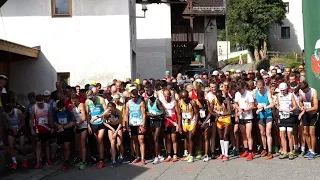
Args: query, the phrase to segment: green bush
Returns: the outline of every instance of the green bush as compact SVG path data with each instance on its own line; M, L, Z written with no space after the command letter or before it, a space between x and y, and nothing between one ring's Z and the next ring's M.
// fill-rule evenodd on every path
M270 64L274 66L277 65L282 65L286 67L295 68L293 69L298 70L298 68L301 63L299 60L300 59L294 58L296 57L290 58L286 58L274 57L276 58L271 58L270 63Z

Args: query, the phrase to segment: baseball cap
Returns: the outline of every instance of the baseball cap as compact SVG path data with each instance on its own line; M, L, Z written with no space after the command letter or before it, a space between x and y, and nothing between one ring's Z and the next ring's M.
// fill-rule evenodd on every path
M236 72L237 73L241 73L241 70L237 69Z
M216 71L213 71L212 75L216 76L220 73L219 72L215 70Z
M275 67L274 66L270 66L270 70L273 70Z
M261 74L266 70L262 69L260 70L260 74Z
M234 69L230 69L230 73L231 71L232 73L236 71Z
M281 90L285 90L289 88L288 87L287 83L281 83L279 86L279 88L280 92Z
M279 69L277 69L277 73L281 73L283 72Z
M197 79L194 81L201 83L202 83L202 80L201 79Z
M140 79L135 79L135 83L138 84L140 84Z
M43 95L46 96L50 96L51 94L52 93L48 90L44 91Z
M0 75L0 79L8 79L7 76L3 75Z
M165 75L169 75L170 73L171 72L167 70L165 73L167 74Z

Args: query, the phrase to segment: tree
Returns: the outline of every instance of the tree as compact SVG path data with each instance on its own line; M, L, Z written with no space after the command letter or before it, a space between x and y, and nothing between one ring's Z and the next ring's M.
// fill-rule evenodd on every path
M282 0L228 0L227 21L227 26L229 34L231 34L230 38L235 41L248 47L249 53L250 55L254 54L254 59L258 61L265 58L267 53L267 43L268 35L270 27L274 24L282 24L282 20L285 18L286 10L286 6Z

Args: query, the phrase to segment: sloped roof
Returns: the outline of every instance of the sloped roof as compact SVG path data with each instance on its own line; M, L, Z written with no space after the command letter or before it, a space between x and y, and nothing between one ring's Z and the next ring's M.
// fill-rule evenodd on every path
M193 9L193 13L199 15L223 15L224 13L224 9L225 5L224 4L224 0L194 0L193 3L194 1Z

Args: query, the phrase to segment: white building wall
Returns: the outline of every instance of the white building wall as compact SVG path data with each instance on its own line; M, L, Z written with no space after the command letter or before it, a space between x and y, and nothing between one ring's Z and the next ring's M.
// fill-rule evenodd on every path
M304 38L303 25L302 4L302 0L282 0L285 2L289 2L289 13L286 14L286 19L283 20L283 26L275 25L270 29L269 38L269 42L271 46L269 49L270 51L291 52L301 52L304 48ZM290 38L288 39L282 39L281 36L281 27L290 27Z
M147 4L148 9L146 13L146 18L137 18L137 71L137 77L142 79L147 78L163 78L166 70L172 71L172 57L171 34L171 11L170 4ZM136 16L143 16L143 13L141 4L136 4Z
M70 72L70 85L84 85L93 81L102 83L103 87L115 79L123 80L127 77L131 77L131 56L132 48L136 48L131 44L130 37L130 33L129 0L73 0L72 10L74 15L70 18L51 18L51 0L9 0L1 8L3 23L0 23L0 38L28 46L32 47L40 45L43 56L35 61L47 61L53 68L55 72ZM15 87L19 87L19 78L24 80L26 84L36 82L40 83L32 86L42 86L38 89L54 89L54 82L56 79L56 73L48 73L53 71L47 66L41 66L42 62L38 62L36 70L26 63L19 63L20 67L14 66L11 67L10 86ZM29 76L25 69L30 67L30 72L33 76ZM42 83L47 80L51 83ZM38 79L35 82L34 78Z

